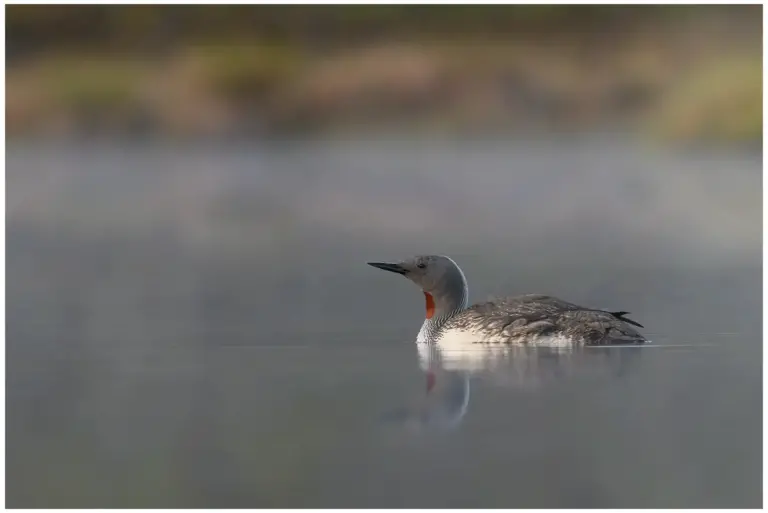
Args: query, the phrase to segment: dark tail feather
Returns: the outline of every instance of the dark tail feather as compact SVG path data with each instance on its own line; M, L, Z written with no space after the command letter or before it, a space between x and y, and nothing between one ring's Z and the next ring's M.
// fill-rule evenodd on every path
M629 312L623 311L620 311L616 312L607 312L609 313L618 319L632 325L642 328L644 328L644 326L637 322L632 320L625 317L624 316L628 314L629 314Z

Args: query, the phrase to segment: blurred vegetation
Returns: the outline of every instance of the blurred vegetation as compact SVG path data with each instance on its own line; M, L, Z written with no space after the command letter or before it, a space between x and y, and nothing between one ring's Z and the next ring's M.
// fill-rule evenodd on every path
M55 101L62 106L82 110L93 110L114 107L120 108L130 106L136 99L136 92L141 80L144 69L140 63L120 61L105 58L99 59L77 59L72 57L57 59L44 69L44 80L48 83L56 83Z
M198 59L209 86L212 91L234 101L258 99L274 91L278 86L287 82L296 76L304 62L304 55L298 50L287 45L238 43L238 44L223 44L194 47L189 51Z
M415 33L422 36L483 34L538 33L543 30L579 32L637 22L641 19L673 18L690 15L690 10L680 6L534 5L507 6L503 5L474 6L462 5L374 5L306 6L238 5L212 7L203 5L178 6L160 5L19 6L9 6L6 23L10 56L55 46L74 47L97 44L120 49L138 50L148 41L169 43L180 38L187 40L204 40L257 35L275 41L298 41L342 45L376 36L390 37L395 34ZM703 7L713 16L732 10L723 6Z
M650 127L650 132L661 139L680 140L703 138L727 141L754 140L762 134L760 6L591 6L587 5L453 6L282 6L262 5L220 6L118 5L56 6L12 5L7 10L6 125L10 135L93 132L117 135L207 135L257 132L261 134L407 126L432 131L515 130L555 129L596 130L606 126Z
M743 57L711 63L691 72L675 86L651 116L651 131L657 138L677 140L704 139L741 142L762 140L762 59L760 54L749 57Z

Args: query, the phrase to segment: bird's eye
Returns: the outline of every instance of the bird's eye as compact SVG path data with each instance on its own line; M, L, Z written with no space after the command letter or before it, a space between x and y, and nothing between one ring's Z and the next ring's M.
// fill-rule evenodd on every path
M417 266L418 268L423 269L427 266L426 265L425 263L418 263Z

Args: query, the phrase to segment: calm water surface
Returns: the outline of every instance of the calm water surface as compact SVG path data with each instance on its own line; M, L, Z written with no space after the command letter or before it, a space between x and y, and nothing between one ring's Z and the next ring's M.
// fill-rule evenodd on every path
M7 497L12 507L761 507L761 158L759 154L662 154L605 141L522 143L500 142L450 144L377 142L176 147L15 143L9 146L7 161ZM541 292L591 306L631 311L655 344L645 348L590 349L578 352L514 351L501 358L479 353L446 355L433 367L429 393L426 362L413 343L421 321L424 300L412 283L365 266L367 260L389 260L424 252L451 254L465 270L474 302L493 295Z

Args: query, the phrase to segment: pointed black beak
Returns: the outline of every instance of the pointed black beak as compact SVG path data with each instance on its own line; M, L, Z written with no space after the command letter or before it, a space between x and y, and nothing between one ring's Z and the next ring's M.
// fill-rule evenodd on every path
M384 270L404 275L407 271L404 268L397 264L384 263L372 262L368 262L368 265Z

